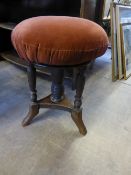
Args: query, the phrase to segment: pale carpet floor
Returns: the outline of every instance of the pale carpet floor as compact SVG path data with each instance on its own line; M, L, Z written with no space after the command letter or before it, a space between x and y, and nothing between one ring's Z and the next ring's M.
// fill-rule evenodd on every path
M88 133L84 138L80 135L76 127L70 117L70 114L66 112L56 110L42 109L39 115L30 126L24 128L20 125L28 110L29 99L28 82L27 84L26 72L11 64L5 61L0 62L0 175L131 175L131 79L114 82L111 81L111 67L110 50L102 57L97 59L97 60L92 71L87 70L86 77L86 84L83 96L83 119L88 129ZM39 77L37 85L39 97L50 94L50 81L46 78ZM71 92L70 83L66 82L65 85L67 95L73 100L74 92Z

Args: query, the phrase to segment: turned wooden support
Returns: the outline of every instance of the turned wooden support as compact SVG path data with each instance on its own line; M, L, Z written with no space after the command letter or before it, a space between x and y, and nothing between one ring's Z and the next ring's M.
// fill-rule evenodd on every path
M55 67L51 68L52 86L51 84L51 101L55 103L57 103L64 99L64 88L63 84L64 74L64 69L62 68L53 68Z
M36 83L36 69L33 64L30 64L27 68L28 77L28 81L31 94L31 102L35 102L33 103L37 102L37 98Z
M82 66L82 67L77 68L76 75L76 93L74 102L74 106L72 105L66 97L64 97L64 88L63 84L64 70L63 68L55 68L53 67L51 71L52 77L51 95L48 96L39 100L37 100L36 81L36 70L33 64L29 64L27 71L28 73L28 78L29 86L31 93L31 103L29 109L29 111L27 115L24 119L22 123L23 126L25 126L29 125L32 121L35 116L39 113L39 109L42 108L50 108L64 110L70 112L73 120L78 128L80 133L83 135L84 135L88 132L87 131L82 119L82 111L81 107L82 101L81 99L83 90L84 89L85 79L84 75L85 67Z
M30 124L32 120L39 112L39 106L37 102L37 98L36 83L36 69L33 64L29 64L28 68L27 66L28 81L31 95L31 103L29 109L29 111L27 115L24 119L22 123L23 126L26 126Z
M86 66L82 66L77 68L76 69L76 93L74 103L74 109L72 111L71 116L73 120L77 126L79 130L80 133L84 135L86 135L87 131L82 119L82 107L81 109L82 101L82 94L84 89L85 83L85 78L84 74L86 69Z
M84 74L86 69L86 66L82 66L78 68L77 67L77 71L76 84L76 92L74 104L74 109L75 109L79 110L82 104L82 96L85 84L85 78Z

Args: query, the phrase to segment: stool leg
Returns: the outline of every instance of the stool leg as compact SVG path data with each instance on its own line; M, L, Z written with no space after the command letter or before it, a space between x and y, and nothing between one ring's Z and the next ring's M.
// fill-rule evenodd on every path
M64 74L64 69L60 68L51 68L52 81L51 90L51 101L55 103L57 103L63 100L64 98L64 88L63 84Z
M27 115L24 119L22 123L23 126L26 126L30 124L33 119L39 112L39 107L37 103L37 98L36 83L36 69L33 64L30 64L27 69L28 76L28 80L29 86L31 93L31 103L29 109L29 111Z
M95 60L92 60L90 63L89 69L92 70L94 66L95 62Z
M77 78L76 83L76 92L74 104L74 108L71 114L71 116L73 120L77 126L79 130L79 131L82 135L86 135L87 131L82 119L82 107L81 109L82 101L82 95L84 88L85 82L85 78L84 73L86 69L86 66L82 66L78 68Z
M75 68L73 68L72 83L72 90L76 90L76 82L78 70Z

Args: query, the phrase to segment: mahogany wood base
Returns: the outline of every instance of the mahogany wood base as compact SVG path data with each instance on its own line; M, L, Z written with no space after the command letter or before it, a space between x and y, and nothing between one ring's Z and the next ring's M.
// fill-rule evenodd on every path
M50 95L40 100L34 103L33 101L29 108L29 111L27 115L24 119L22 123L23 126L25 126L29 125L32 121L35 116L39 113L39 109L42 108L50 108L62 110L67 111L71 113L71 116L72 118L79 130L80 134L85 135L86 135L87 131L85 126L82 120L82 111L81 107L80 109L75 109L74 107L66 97L61 101L57 103L53 103L51 100L51 95Z
M73 106L70 101L64 96L64 87L63 83L64 75L64 70L63 68L53 67L51 69L52 80L51 91L51 95L48 96L39 100L37 100L36 80L36 69L35 64L29 64L27 68L28 78L29 86L31 94L31 104L29 108L29 112L28 113L24 120L23 119L22 125L25 126L29 125L32 121L34 117L36 117L37 114L39 114L39 109L42 108L50 108L62 110L70 112L72 118L79 130L79 131L82 135L86 135L87 131L85 126L82 120L82 111L81 107L82 103L82 95L84 88L85 82L85 78L84 73L86 69L86 66L80 66L75 69L76 74L75 86L76 92Z

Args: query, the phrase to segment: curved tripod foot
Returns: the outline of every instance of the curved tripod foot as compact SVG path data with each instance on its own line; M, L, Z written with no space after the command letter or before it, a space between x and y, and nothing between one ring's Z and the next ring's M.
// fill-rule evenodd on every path
M24 127L30 124L33 119L39 112L39 108L38 104L34 104L30 105L28 114L27 115L22 122L22 126Z
M85 135L86 135L87 131L87 130L83 122L82 117L82 110L73 110L71 114L71 116L72 118L79 130L80 134Z

